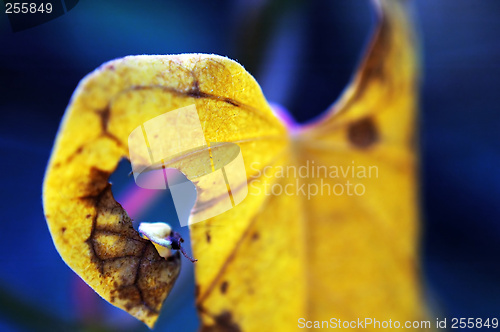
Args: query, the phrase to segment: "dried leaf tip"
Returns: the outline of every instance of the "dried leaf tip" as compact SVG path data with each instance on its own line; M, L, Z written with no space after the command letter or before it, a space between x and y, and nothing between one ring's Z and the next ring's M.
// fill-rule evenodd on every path
M171 227L167 224L162 222L150 223L146 222L142 222L139 226L139 232L146 237L151 241L159 245L167 248L181 251L182 254L193 263L197 261L197 259L194 259L187 255L183 248L181 244L185 241L178 232L172 231Z

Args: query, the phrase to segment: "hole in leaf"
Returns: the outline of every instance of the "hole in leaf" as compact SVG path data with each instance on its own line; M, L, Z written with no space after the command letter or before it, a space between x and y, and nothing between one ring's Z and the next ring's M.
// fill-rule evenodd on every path
M146 189L137 186L131 173L131 166L129 160L122 160L115 171L110 178L112 185L112 191L115 198L124 208L134 221L134 228L137 228L137 223L143 221L153 222L158 221L165 222L171 225L172 228L179 232L180 226L176 209L173 203L171 192L168 188L166 190ZM187 216L194 205L196 198L196 191L194 185L192 185L192 191L186 193L185 204L179 208L181 214ZM174 169L167 169L168 181L181 182L188 181L182 173ZM162 170L152 171L155 172L161 172Z

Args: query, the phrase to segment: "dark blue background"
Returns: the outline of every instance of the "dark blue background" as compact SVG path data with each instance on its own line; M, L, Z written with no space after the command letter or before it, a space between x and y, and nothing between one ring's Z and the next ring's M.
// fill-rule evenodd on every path
M44 171L61 117L72 93L81 78L104 62L125 55L199 52L225 55L242 63L259 81L268 99L283 105L301 122L315 117L336 99L350 78L373 25L372 9L366 0L306 1L166 1L111 1L81 0L73 10L53 21L13 34L5 14L0 13L0 69L1 73L0 124L1 182L0 205L0 331L39 330L101 329L146 330L141 324L104 302L74 275L59 257L53 245L44 220L41 201L41 187ZM500 0L419 0L414 7L423 45L423 77L421 107L422 197L424 227L423 250L423 269L430 301L436 311L435 317L500 317L500 174L498 170L500 163L500 94ZM183 273L166 305L157 330L195 331L198 323L195 318L192 268L184 261ZM144 216L144 220L164 219L168 195ZM115 194L131 183L125 176L115 176ZM125 163L120 174L129 172Z

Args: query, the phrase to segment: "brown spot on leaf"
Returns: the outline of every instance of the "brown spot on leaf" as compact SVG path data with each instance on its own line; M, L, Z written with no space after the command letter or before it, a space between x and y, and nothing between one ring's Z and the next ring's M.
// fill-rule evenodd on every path
M223 281L220 287L220 290L222 294L225 294L227 291L229 284L227 281Z
M61 229L61 233L64 234L66 230L66 227L62 227Z
M363 62L359 71L360 77L358 86L352 99L348 102L349 104L359 100L360 96L364 94L371 81L377 80L384 81L391 76L387 74L387 70L385 66L387 55L390 51L393 43L391 39L391 26L388 19L383 19L380 23L378 30L368 52L369 56Z
M186 95L190 97L198 99L199 98L205 98L210 97L210 95L206 93L201 91L199 87L199 83L198 81L194 81L193 85L189 91L187 91Z
M108 189L110 189L110 185L108 181L110 174L109 172L98 169L99 168L91 167L89 176L90 180L87 185L85 189L85 194L79 198L84 199L92 199L98 201L101 195Z
M253 240L251 241L255 241L258 240L260 236L258 232L254 232L256 233L253 233L251 239Z
M117 294L119 299L126 300L128 301L128 305L132 308L134 306L133 303L138 303L142 302L142 297L138 289L133 285L129 285L131 286L124 286L117 289Z
M238 102L234 100L229 98L225 98L224 101L225 102L231 105L238 107L240 106Z
M80 145L77 149L75 149L63 163L63 164L67 164L73 162L74 158L82 153L84 149L84 145ZM61 165L61 163L59 162L55 164L57 164L57 167L60 167Z
M101 128L102 132L107 132L108 124L109 126L109 121L111 113L109 106L108 105L105 109L98 112L96 113L99 115L100 119Z
M167 259L160 257L151 242L144 239L134 230L130 219L119 203L114 200L109 183L106 188L97 196L93 198L92 202L96 210L92 223L91 233L86 241L92 251L91 259L105 280L114 286L110 295L114 301L129 311L136 307L144 307L147 316L157 315L164 299L172 287L179 271L180 263L180 256L178 252ZM117 221L109 222L104 216L114 216L118 217ZM170 271L167 276L161 271Z
M206 239L207 243L210 243L211 241L211 237L209 233L210 232L206 232Z
M348 138L352 145L358 148L367 148L374 144L378 139L378 132L375 124L371 118L365 118L352 123L351 123L348 129Z
M214 317L215 324L210 326L206 325L201 328L200 332L241 332L240 326L232 320L232 316L231 312L226 311Z

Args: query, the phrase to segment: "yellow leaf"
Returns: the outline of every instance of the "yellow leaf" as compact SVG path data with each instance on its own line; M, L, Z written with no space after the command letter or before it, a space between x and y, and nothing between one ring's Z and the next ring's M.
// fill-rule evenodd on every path
M182 55L178 56L141 56L124 58L104 65L82 81L75 92L60 128L44 181L44 211L55 245L65 262L107 301L125 310L152 327L156 321L159 311L179 272L180 262L178 253L166 260L160 257L152 243L142 238L132 227L131 221L124 210L113 198L108 180L122 158L128 158L128 137L135 129L151 118L182 107L197 104L200 121L209 124L210 132L206 136L208 142L234 142L246 147L244 153L264 161L274 158L273 152L285 143L286 129L273 115L254 80L240 65L223 57L203 55ZM168 167L176 167L189 176L202 172L203 167L197 167L198 151L183 158L167 161ZM201 189L211 184L197 183L199 187L198 207L214 198L201 193ZM222 160L232 157L233 149L228 148L228 156L221 154ZM213 154L219 149L215 144ZM237 93L239 100L233 99Z
M425 318L419 282L418 249L418 222L415 141L415 116L417 89L415 42L402 1L379 1L380 18L379 25L367 55L353 81L341 99L319 120L290 135L289 143L279 151L273 151L274 158L271 162L245 155L245 159L258 164L261 170L267 165L273 166L269 173L278 172L274 178L260 175L259 179L274 183L267 192L269 196L252 195L263 191L264 185L249 176L249 196L241 205L207 222L191 225L191 233L194 255L200 260L195 269L198 292L197 304L206 330L237 331L289 331L297 329L299 319L324 321L333 317L345 321L370 318L403 322ZM317 189L345 190L342 195L318 195L307 197ZM342 168L355 167L356 173L338 177L329 173ZM302 166L309 171L309 176L294 176L292 171L281 177L281 170L300 170ZM287 189L293 194L273 195L272 188ZM359 167L366 169L366 178L358 173ZM301 185L309 189L296 195ZM352 195L346 194L351 182Z
M162 162L164 166L179 169L196 185L198 196L191 215L192 220L221 203L203 176L223 166L241 151L246 171L248 194L242 202L226 212L190 226L196 267L197 305L205 331L288 331L297 329L299 319L324 321L334 317L343 321L370 318L405 322L424 318L419 281L417 188L414 121L417 89L415 43L403 2L398 0L379 0L379 26L367 55L353 81L340 100L318 122L290 131L273 113L255 80L238 64L226 58L213 55L143 56L129 57L107 63L83 80L73 96L60 129L44 182L44 205L47 221L57 249L68 265L105 299L130 313L150 326L154 325L160 308L179 272L179 254L164 261L149 241L143 239L131 227L130 219L111 194L108 178L135 143L128 140L130 134L149 120L180 108L195 105L208 147L200 147ZM186 132L186 142L194 139Z

